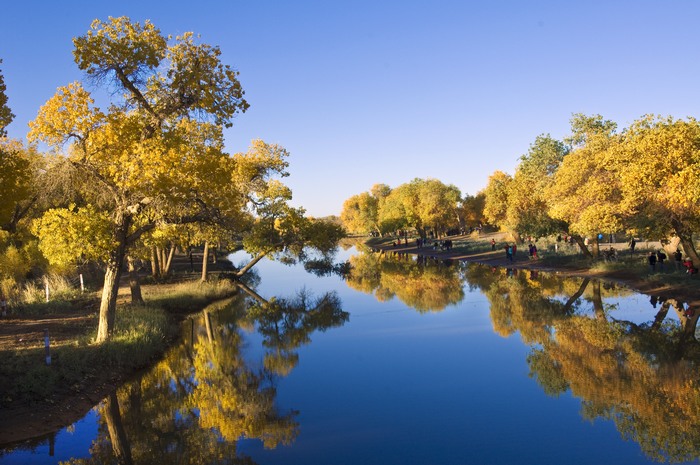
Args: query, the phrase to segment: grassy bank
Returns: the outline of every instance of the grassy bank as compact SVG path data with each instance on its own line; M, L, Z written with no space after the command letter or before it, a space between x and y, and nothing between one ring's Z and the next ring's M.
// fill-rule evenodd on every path
M33 304L24 308L22 318L35 319L40 316L35 328L29 327L28 332L10 335L17 340L0 352L0 393L0 407L4 409L43 404L55 404L70 396L100 391L105 386L117 383L140 369L148 366L164 352L168 344L178 333L178 324L184 315L201 309L211 302L233 294L236 286L225 280L206 283L190 282L170 285L144 286L143 291L147 305L119 304L116 314L115 332L109 341L99 345L93 343L97 331L96 297L92 297ZM51 323L51 364L46 366L43 340L38 335Z
M520 245L515 262L508 261L505 257L504 246L512 241L502 232L489 232L480 234L474 233L467 236L454 236L449 238L453 244L452 249L448 251L432 247L416 248L415 237L408 239L408 244L394 245L397 239L393 237L375 238L367 238L365 244L370 247L383 249L388 252L396 252L432 256L436 258L465 260L496 266L537 269L545 271L564 272L572 275L592 277L620 282L641 292L652 295L662 295L698 305L698 296L700 296L700 279L697 275L690 277L682 266L677 267L673 259L667 260L662 271L657 263L656 270L651 270L647 260L649 252L658 250L661 245L657 242L638 243L635 255L630 254L629 249L625 243L603 244L600 257L585 257L581 254L577 245L558 241L554 238L542 238L536 242L540 259L530 260L526 243ZM607 261L601 253L611 245L616 249L616 259ZM491 245L492 238L495 242L495 251Z

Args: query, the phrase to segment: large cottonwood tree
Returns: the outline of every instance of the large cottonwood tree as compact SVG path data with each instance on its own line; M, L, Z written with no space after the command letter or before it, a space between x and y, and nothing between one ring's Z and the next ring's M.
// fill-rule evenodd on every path
M678 237L686 255L690 257L696 267L700 267L700 259L693 243L693 232L700 230L700 123L692 117L685 120L647 116L634 122L625 132L621 149L616 154L617 177L619 181L623 199L621 207L629 213L628 225L650 237L665 238L674 233Z
M379 233L380 231L378 220L379 206L378 198L373 197L369 192L364 192L353 196L344 201L341 212L341 220L346 228L354 232L367 233L373 231Z
M102 85L113 97L106 111L96 107L90 94L78 82L63 87L41 108L37 117L31 124L30 138L42 141L58 149L67 148L67 157L74 168L88 178L93 190L84 194L99 201L97 207L109 214L112 246L107 260L97 339L98 343L106 340L113 330L118 286L123 264L130 247L146 232L162 221L178 222L211 220L238 198L232 179L234 160L223 152L222 126L231 126L233 117L249 108L235 70L221 63L219 48L199 43L191 32L170 40L148 21L142 24L121 17L94 21L88 34L74 39L76 63L94 85Z
M509 188L506 212L508 219L507 223L518 232L537 237L558 233L566 230L567 225L561 221L553 218L549 214L548 200L546 194L546 190L553 182L553 177L568 152L567 146L562 142L544 134L536 137L526 154L521 157L511 184Z
M568 139L573 145L573 150L565 157L553 177L553 181L546 189L550 215L554 218L565 221L584 254L590 255L581 238L586 236L595 238L600 233L613 233L625 229L625 220L626 213L621 207L621 194L618 173L619 167L616 161L616 154L619 147L620 136L614 133L617 125L597 115L591 117L575 114L572 120L572 136Z
M426 229L431 228L438 233L444 232L450 227L459 223L457 211L458 203L461 198L461 193L455 185L447 185L436 179L421 179L417 178L412 181L401 185L392 190L384 201L379 214L380 223L387 225L394 225L398 228L409 227L414 227L422 237L426 237Z
M517 230L514 225L510 223L508 216L508 202L510 187L513 182L513 177L506 173L501 171L496 171L489 177L487 185L483 192L485 196L484 208L483 212L487 222L493 225L497 225L503 230L507 231L513 236L516 241L520 241L520 237Z

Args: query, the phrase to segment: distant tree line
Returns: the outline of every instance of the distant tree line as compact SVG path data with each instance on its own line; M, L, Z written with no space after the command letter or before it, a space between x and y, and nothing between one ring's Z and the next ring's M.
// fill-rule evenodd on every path
M676 247L680 246L697 268L700 264L693 237L700 227L700 124L694 118L676 119L669 117L645 116L618 132L617 124L598 115L575 114L571 121L571 135L560 142L547 134L539 135L520 159L513 176L497 170L490 176L486 188L474 196L461 197L459 189L432 179L418 179L393 189L385 185L375 185L370 192L353 196L345 201L341 216L345 226L351 231L384 233L401 228L414 228L423 236L426 227L443 230L483 221L510 233L514 240L521 241L525 237L542 237L552 235L567 235L578 244L585 255L593 255L585 244L585 238L591 238L596 254L599 235L621 233L629 237L641 237L669 242Z

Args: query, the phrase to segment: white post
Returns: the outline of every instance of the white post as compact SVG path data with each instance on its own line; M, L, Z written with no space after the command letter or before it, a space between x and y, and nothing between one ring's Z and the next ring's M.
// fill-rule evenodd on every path
M79 276L80 280L80 285L81 293L84 292L84 283L83 276L82 272Z
M47 278L45 276L44 280L45 284L45 290L46 302L49 302L50 292L49 287L49 283Z

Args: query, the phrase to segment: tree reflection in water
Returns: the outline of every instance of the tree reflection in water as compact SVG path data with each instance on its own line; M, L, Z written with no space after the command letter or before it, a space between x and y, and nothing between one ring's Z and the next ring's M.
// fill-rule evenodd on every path
M349 262L351 270L345 276L348 286L356 290L373 295L380 301L388 301L396 297L407 305L421 312L440 311L451 305L461 302L464 297L463 282L460 274L462 262L454 262L447 260L439 260L424 256L416 257L408 254L388 253L367 253L352 256Z
M91 458L71 459L70 464L116 463L125 464L175 463L186 464L253 464L251 458L238 455L235 441L244 438L261 440L267 449L293 442L298 432L297 412L279 412L274 405L276 395L275 376L288 374L296 363L295 349L309 341L312 332L342 325L348 320L348 313L341 310L339 298L332 292L314 300L304 291L294 299L272 299L268 302L247 287L242 287L248 295L255 295L253 302L243 293L234 298L211 306L190 321L182 343L168 352L163 360L137 381L125 384L98 407L100 419L98 436L91 446ZM262 369L252 369L241 354L244 344L243 330L259 324L268 350Z
M524 342L533 347L528 359L531 374L548 395L556 396L568 391L582 399L582 415L587 419L605 418L614 421L623 438L636 441L648 457L660 461L685 461L700 458L700 345L694 338L698 315L688 310L682 301L652 299L652 304L661 304L657 312L650 311L650 321L640 324L614 318L616 306L605 303L603 299L633 294L626 288L589 279L563 278L554 274L527 270L494 268L479 265L449 266L439 261L400 254L366 253L351 258L352 269L346 279L349 287L375 295L380 301L395 297L420 311L438 311L463 299L463 277L469 286L479 288L489 300L491 321L495 332L505 337L518 332ZM667 317L672 309L677 319Z
M623 438L637 442L648 457L658 461L687 461L700 458L700 345L694 338L698 315L681 302L673 299L663 301L655 316L652 308L650 321L641 324L614 318L616 307L604 303L603 297L613 297L629 291L614 285L603 286L598 280L561 278L556 275L513 270L491 269L481 266L471 266L467 274L469 282L480 287L490 301L492 322L496 331L505 337L517 331L532 348L528 361L530 372L548 395L556 396L567 391L582 399L582 416L587 419L603 418L613 420ZM667 318L671 309L678 315L676 319Z

